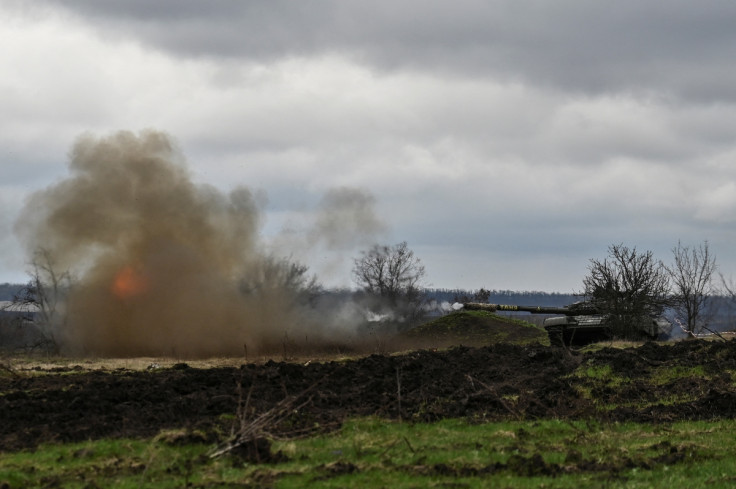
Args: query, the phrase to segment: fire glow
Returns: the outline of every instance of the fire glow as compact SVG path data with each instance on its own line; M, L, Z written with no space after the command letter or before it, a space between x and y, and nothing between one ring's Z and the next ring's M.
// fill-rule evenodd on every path
M146 291L148 287L148 282L143 274L136 270L131 266L127 266L118 272L112 284L112 291L118 298L125 299L140 295Z

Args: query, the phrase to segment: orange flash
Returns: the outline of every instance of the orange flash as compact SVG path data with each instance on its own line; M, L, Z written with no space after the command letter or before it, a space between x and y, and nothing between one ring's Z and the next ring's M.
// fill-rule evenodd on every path
M113 283L112 288L113 293L118 297L124 299L138 295L146 291L148 284L144 276L132 267L128 266L119 271Z

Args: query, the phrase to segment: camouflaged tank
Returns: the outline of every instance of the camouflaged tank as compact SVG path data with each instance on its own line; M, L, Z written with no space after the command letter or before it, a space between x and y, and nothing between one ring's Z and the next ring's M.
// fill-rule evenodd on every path
M493 312L507 311L551 315L543 321L543 326L547 333L552 345L583 345L612 339L616 336L622 336L614 334L610 315L602 311L592 303L583 301L563 307L529 306L477 303L464 303L463 308L469 310L485 310ZM672 327L668 321L660 316L653 316L645 315L633 320L624 339L637 340L652 340L661 339L668 336Z

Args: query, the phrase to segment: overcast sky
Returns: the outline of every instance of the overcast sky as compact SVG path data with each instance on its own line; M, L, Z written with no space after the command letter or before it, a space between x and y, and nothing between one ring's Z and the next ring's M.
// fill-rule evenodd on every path
M105 136L117 130L158 129L174 137L196 180L227 191L242 184L264 195L264 239L292 226L331 189L349 187L371 195L387 231L375 238L388 244L406 240L425 265L432 286L573 292L580 289L590 258L604 258L609 245L620 243L652 252L667 263L677 242L696 247L707 239L725 276L736 275L736 5L728 0L508 1L201 1L3 0L0 4L0 157L2 213L0 281L25 281L25 255L12 230L26 196L68 176L68 152L81 133ZM309 263L328 283L349 285L350 252L343 250L343 268Z

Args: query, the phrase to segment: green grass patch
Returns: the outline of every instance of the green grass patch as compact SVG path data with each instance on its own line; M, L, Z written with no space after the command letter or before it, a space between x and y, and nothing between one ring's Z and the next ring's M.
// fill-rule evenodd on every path
M736 385L736 370L732 370L728 369L723 371L726 374L730 377L730 381L735 387Z
M593 400L599 409L606 410L614 409L617 405L611 404L604 399L599 399L600 393L605 392L611 392L631 382L631 378L617 374L610 365L605 364L601 365L594 364L586 362L581 365L571 374L567 377L576 379L575 388L583 398Z
M40 487L62 487L66 488L107 487L132 488L137 487L182 487L194 469L193 461L207 449L207 445L190 445L174 446L155 440L150 441L130 440L103 440L83 443L45 446L35 451L0 455L0 484L4 483L11 488Z
M620 408L646 409L657 405L669 406L696 401L706 394L706 390L714 377L708 374L703 366L694 366L664 365L638 371L633 379L617 371L610 364L598 364L589 360L581 364L568 378L575 379L575 388L582 397L592 400L600 411L608 411ZM636 389L640 397L634 402L630 401L631 396L625 395L629 400L623 402L619 396L623 389Z
M670 366L657 368L651 377L651 382L655 384L662 385L668 384L674 381L682 379L687 379L691 378L701 380L711 380L711 376L707 375L703 366L699 365L690 367L686 366Z
M630 382L629 378L615 374L611 366L609 365L587 365L579 368L575 375L580 378L593 380L600 384L601 384L611 387L616 387Z
M625 423L571 422L556 420L473 424L456 419L430 424L402 423L370 418L348 421L338 432L297 440L274 442L271 449L283 453L284 462L269 464L246 463L231 454L211 460L207 455L213 447L184 432L171 431L149 440L105 440L64 445L42 446L38 450L0 454L0 483L9 487L118 488L240 487L300 488L305 487L469 487L570 488L593 487L659 487L671 489L697 487L732 488L736 479L736 421L686 422L664 425Z

